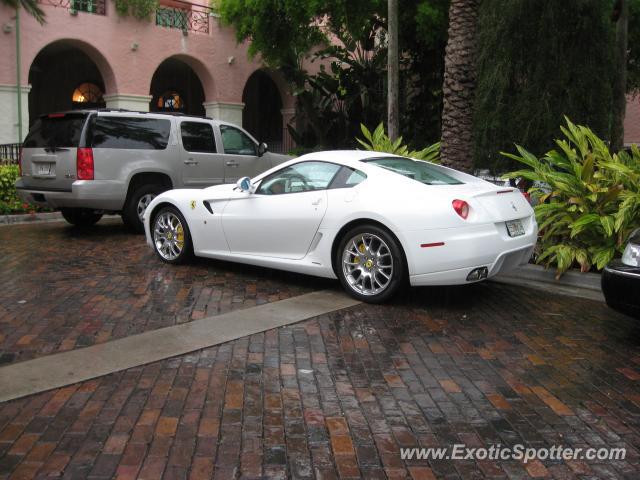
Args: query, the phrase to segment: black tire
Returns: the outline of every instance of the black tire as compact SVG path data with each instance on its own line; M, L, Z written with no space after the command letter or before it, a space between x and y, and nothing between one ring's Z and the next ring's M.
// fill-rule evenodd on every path
M144 225L139 216L138 208L143 198L153 198L166 190L166 188L157 184L144 184L133 189L133 190L128 196L122 214L124 224L131 230L136 233L144 233Z
M384 229L372 224L364 224L355 227L346 232L340 240L335 255L336 272L344 289L353 297L364 302L377 304L385 302L392 298L401 288L407 284L407 269L403 251L398 241L388 232ZM363 294L366 282L373 286L371 280L364 279L365 284L359 290L347 277L343 263L343 258L347 245L355 237L362 235L376 237L386 245L382 252L389 251L389 256L392 260L391 271L387 260L376 259L372 258L372 263L370 267L376 268L383 273L389 273L389 280L385 287L378 293ZM368 265L363 264L363 269ZM363 252L363 256L369 255ZM378 241L373 238L373 242ZM358 257L357 262L361 262ZM376 273L371 276L376 277Z
M181 264L193 259L193 246L189 228L187 223L180 211L176 208L172 206L166 206L155 212L150 224L154 251L162 261L172 264ZM179 221L182 228L183 240L183 246L179 254L174 258L169 258L161 252L159 248L164 244L156 233L156 222L162 219L163 215L173 215ZM172 233L174 239L179 239L175 230Z
M62 208L61 213L64 219L69 223L76 226L83 227L91 226L98 222L102 218L103 214L94 212L94 210L81 208Z

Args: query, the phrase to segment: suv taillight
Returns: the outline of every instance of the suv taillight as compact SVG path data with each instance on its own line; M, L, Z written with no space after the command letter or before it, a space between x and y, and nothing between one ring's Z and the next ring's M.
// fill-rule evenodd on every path
M77 148L77 180L94 180L94 161L92 148Z
M22 171L23 155L23 148L24 147L20 146L19 153L18 165L19 169L19 177L22 177L23 175Z

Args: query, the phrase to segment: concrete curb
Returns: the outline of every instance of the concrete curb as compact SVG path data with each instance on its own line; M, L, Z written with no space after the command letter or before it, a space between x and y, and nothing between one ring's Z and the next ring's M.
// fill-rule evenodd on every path
M60 212L39 212L41 213L9 215L0 215L0 226L4 226L20 224L28 224L42 222L64 221L64 220Z
M555 270L545 268L538 265L527 264L505 274L496 275L492 280L497 282L533 288L559 294L601 301L605 301L602 293L600 284L601 280L601 275L596 273L582 273L574 271L565 272L559 280L555 280Z

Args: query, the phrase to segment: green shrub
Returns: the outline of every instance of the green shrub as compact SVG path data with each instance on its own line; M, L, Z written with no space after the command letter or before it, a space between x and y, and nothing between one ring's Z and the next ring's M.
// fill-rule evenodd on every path
M439 163L440 146L439 142L425 148L419 151L409 151L408 146L403 144L403 138L399 137L394 143L385 132L383 123L381 122L372 133L365 125L361 124L361 130L366 142L358 138L356 139L367 151L373 151L384 152L426 161L434 163Z
M36 211L37 207L28 204L21 201L17 196L15 188L15 183L19 175L19 169L17 165L4 164L0 164L0 214L25 213Z
M519 155L501 153L529 167L505 176L511 178L521 177L537 183L530 191L537 204L535 211L540 230L538 262L557 268L557 277L577 263L583 273L595 267L599 271L624 249L625 242L632 231L640 226L640 150L634 146L630 152L611 154L607 145L587 127L573 124L566 117L567 127L560 127L565 138L554 141L558 148L552 150L539 159L520 146L516 145Z

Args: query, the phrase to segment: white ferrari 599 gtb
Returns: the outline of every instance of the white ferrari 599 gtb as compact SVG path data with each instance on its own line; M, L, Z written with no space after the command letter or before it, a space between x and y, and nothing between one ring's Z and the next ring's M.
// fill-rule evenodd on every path
M537 238L537 226L532 208L519 190L495 185L472 176L439 165L378 152L356 151L329 151L309 154L281 164L252 179L244 177L235 185L221 185L199 190L171 190L157 196L147 208L144 217L147 241L164 262L181 263L192 255L233 261L330 278L338 278L349 293L360 300L377 303L387 300L407 281L412 285L447 285L477 282L527 262L531 255Z

